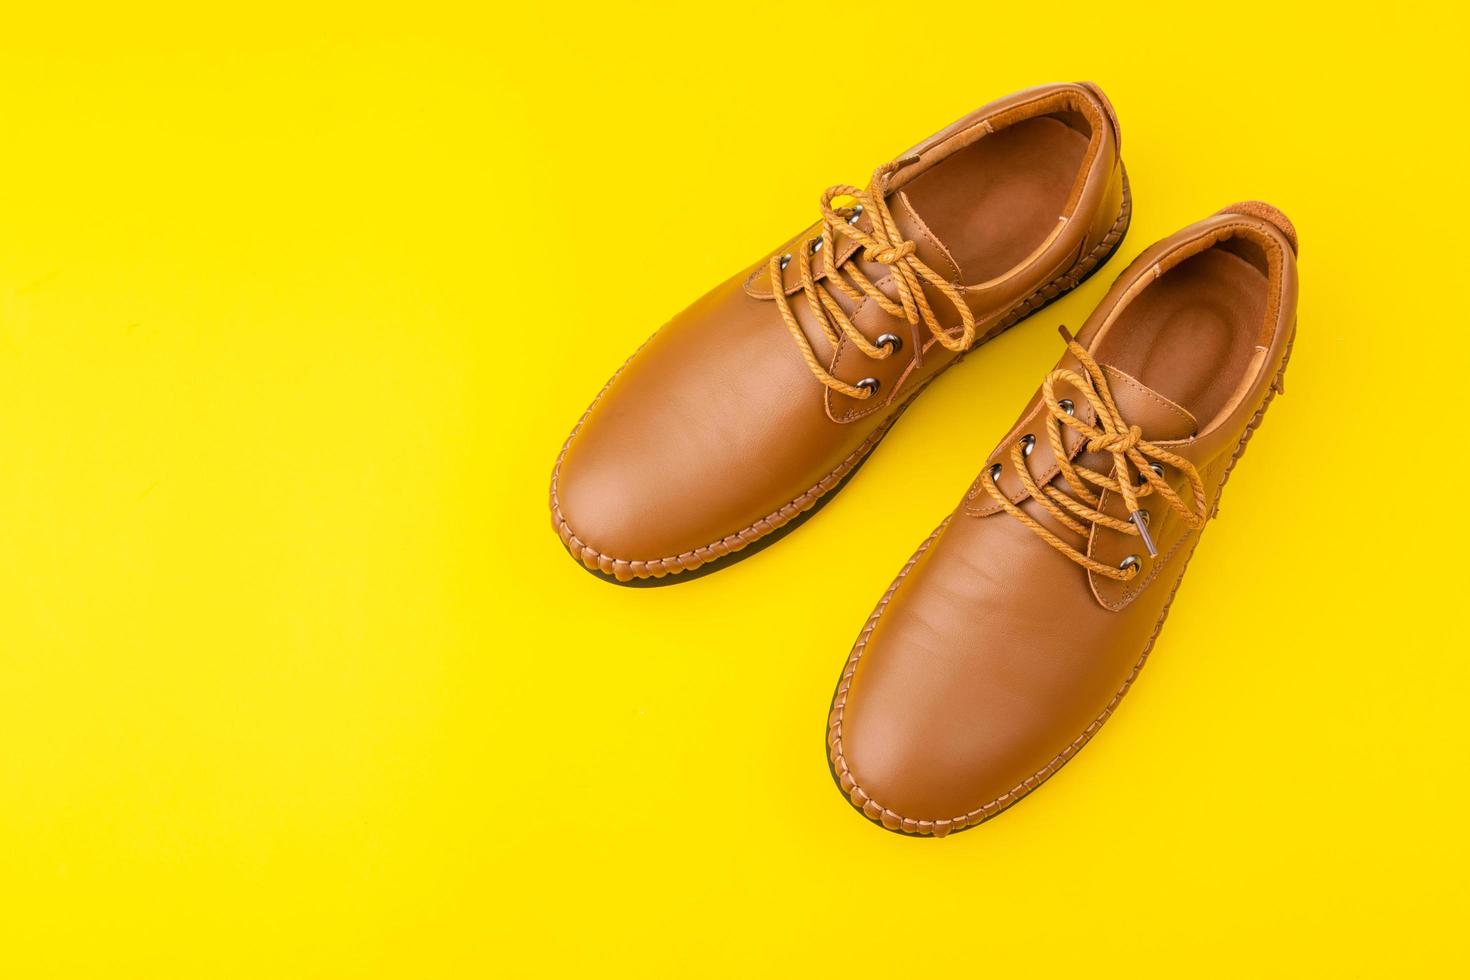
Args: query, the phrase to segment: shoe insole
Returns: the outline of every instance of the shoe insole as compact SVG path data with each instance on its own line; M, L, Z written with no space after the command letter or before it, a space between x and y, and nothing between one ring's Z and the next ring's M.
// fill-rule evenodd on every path
M1055 117L1037 117L1001 129L952 154L903 188L912 206L952 255L968 286L996 278L1016 267L1053 233L1076 180L1090 139Z
M1203 429L1230 401L1252 363L1264 320L1268 294L1268 278L1255 264L1217 245L1191 257L1163 274L1131 300L1104 336L1095 355L1100 362L1113 365L1188 410Z

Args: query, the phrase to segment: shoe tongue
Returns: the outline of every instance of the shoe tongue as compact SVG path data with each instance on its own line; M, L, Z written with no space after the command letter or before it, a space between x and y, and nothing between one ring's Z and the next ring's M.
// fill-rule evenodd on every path
M962 273L949 251L927 225L914 209L906 194L900 191L893 194L889 200L889 205L895 221L904 239L914 242L916 256L942 277L952 282L963 282Z
M1130 425L1138 425L1144 439L1150 442L1172 441L1190 438L1197 433L1198 425L1193 416L1181 406L1124 372L1105 363L1102 367L1122 419Z

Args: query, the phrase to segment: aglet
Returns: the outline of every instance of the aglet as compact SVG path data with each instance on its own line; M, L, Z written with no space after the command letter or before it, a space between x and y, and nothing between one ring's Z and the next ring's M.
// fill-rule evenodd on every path
M1143 511L1135 509L1130 516L1130 520L1138 530L1142 542L1150 557L1157 557L1158 552L1148 530L1147 519Z

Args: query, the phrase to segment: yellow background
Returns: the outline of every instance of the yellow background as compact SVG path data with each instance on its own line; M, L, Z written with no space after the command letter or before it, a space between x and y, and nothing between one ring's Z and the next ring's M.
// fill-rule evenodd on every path
M1465 37L1453 14L1393 5L1378 23L1264 5L827 4L438 10L417 3L398 21L356 4L197 18L200 9L66 13L44 23L7 13L0 54L0 975L86 977L668 975L1444 976L1466 969L1467 856L1464 445ZM1100 737L1041 792L984 828L940 842L892 836L854 814L828 778L821 739L832 684L864 617L912 549L952 505L1058 352L1055 323L1078 324L1132 254L1189 221L1251 196L1283 207L1302 232L1303 307L1287 388L1237 474L1142 681ZM554 454L589 400L631 349L686 302L813 219L822 188L851 180L984 101L1034 83L1083 78L1101 82L1118 108L1137 207L1130 236L1101 275L936 383L841 496L791 538L723 573L665 590L618 590L579 570L549 530L545 489Z

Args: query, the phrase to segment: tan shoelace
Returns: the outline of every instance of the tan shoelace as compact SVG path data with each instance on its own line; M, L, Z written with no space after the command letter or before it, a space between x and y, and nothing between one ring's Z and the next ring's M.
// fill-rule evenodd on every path
M1157 555L1139 499L1157 492L1191 529L1202 528L1206 518L1206 501L1203 483L1192 463L1143 439L1140 427L1128 424L1121 416L1102 369L1086 350L1061 328L1069 350L1085 368L1086 378L1065 367L1052 371L1042 384L1042 395L1050 416L1045 428L1059 469L1078 500L1049 483L1039 487L1026 466L1022 440L1013 447L1009 458L1027 493L1063 525L1086 537L1090 525L1098 524L1140 538L1150 556ZM1102 563L1066 543L1016 505L997 487L993 474L998 465L982 473L982 484L989 495L1002 507L1065 556L1093 572L1120 581L1130 581L1142 568L1137 556L1131 556L1118 567ZM1063 444L1063 425L1071 428L1086 438L1087 451L1110 453L1114 462L1113 477L1071 463ZM1099 425L1091 425L1074 416L1075 407L1056 398L1054 386L1065 381L1092 405ZM1193 508L1184 502L1154 466L1160 463L1175 467L1187 477L1195 500ZM1125 521L1097 510L1102 498L1088 484L1120 494L1131 517ZM1145 482L1135 485L1129 474L1130 465Z
M844 336L871 359L886 359L902 346L895 335L884 335L887 342L874 345L854 325L835 298L814 279L810 256L821 250L828 256L829 270L826 281L856 303L868 296L892 317L901 317L914 329L922 322L939 342L954 353L969 349L975 335L975 318L957 288L916 256L914 242L904 239L886 202L886 179L905 162L897 161L876 169L867 191L846 184L829 187L819 201L824 221L820 237L796 249L799 282L813 315L835 348ZM867 399L877 392L878 382L869 378L853 386L833 376L817 359L785 295L783 271L794 255L772 256L769 271L773 295L784 321L811 372L827 387L855 399ZM887 266L898 298L896 302L878 288L850 259L837 265L835 246L841 239L852 239L860 246L863 259ZM962 318L961 332L955 336L941 326L921 287L927 281L953 303ZM863 231L855 223L864 212L870 214L871 233ZM919 360L922 350L918 332L914 330L915 360ZM834 198L851 198L852 204L833 208ZM840 274L845 270L851 284Z

